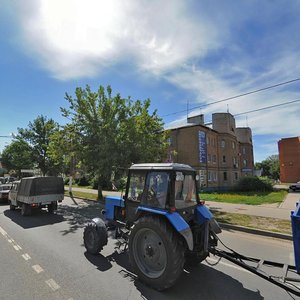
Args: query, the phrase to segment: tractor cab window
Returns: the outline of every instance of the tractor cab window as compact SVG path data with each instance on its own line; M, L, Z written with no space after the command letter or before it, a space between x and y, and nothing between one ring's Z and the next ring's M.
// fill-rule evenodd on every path
M189 206L194 206L196 203L196 188L194 176L190 174L184 174L181 172L176 172L175 191L175 204L176 208L183 208Z
M165 208L167 200L168 191L169 183L169 174L166 172L150 172L147 177L145 189L145 196L143 199L143 204L149 205L155 207L161 208Z
M141 200L145 185L145 178L146 173L144 171L143 173L139 172L140 173L132 173L130 177L130 181L128 195L128 200L134 201L138 201L140 202Z

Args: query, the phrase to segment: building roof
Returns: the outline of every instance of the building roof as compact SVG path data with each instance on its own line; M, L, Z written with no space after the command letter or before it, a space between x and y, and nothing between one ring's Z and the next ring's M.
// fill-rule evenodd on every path
M128 169L133 170L166 170L191 171L195 170L190 166L185 164L171 163L142 163L140 164L135 164L133 165Z

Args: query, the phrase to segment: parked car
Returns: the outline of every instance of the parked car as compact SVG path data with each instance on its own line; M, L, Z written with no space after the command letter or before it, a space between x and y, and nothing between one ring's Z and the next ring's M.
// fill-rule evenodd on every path
M298 182L289 186L289 189L293 191L295 191L300 190L300 181L298 181Z
M13 184L4 184L0 185L0 201L8 201L8 195L11 189L12 185Z

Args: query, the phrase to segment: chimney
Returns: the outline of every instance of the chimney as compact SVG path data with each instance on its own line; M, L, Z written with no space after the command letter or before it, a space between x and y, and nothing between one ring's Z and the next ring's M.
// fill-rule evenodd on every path
M203 114L199 114L201 115L197 115L192 117L187 117L187 123L191 124L200 125L204 125L204 116Z

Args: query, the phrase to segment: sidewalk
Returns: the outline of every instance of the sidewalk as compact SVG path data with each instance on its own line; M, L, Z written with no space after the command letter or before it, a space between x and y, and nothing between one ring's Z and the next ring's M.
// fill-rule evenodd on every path
M255 205L233 204L221 202L206 201L206 205L211 209L232 213L236 213L263 217L278 218L276 219L290 220L291 211L295 210L297 201L300 203L300 193L295 192L293 193L288 193L284 201L280 204L273 204ZM79 191L97 194L97 190L81 188L77 188L73 187L73 191ZM110 195L119 196L122 194L119 192L107 191L103 191L103 195Z
M233 204L221 202L206 201L206 205L211 209L232 213L236 213L255 216L275 218L279 219L290 220L291 211L295 210L297 201L300 203L300 193L288 193L284 201L280 204L271 204L255 205Z

